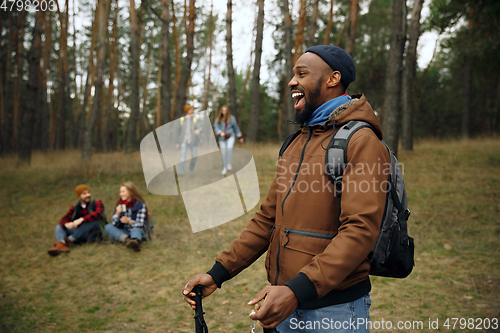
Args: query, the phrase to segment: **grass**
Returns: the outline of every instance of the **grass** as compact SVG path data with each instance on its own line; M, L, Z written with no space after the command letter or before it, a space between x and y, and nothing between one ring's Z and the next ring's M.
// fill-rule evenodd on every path
M237 237L257 208L232 222L196 234L192 233L181 197L152 195L146 190L139 154L124 155L120 153L95 154L90 163L81 163L80 151L34 153L31 167L18 166L14 157L1 160L0 183L0 308L0 332L193 332L193 313L182 299L181 290L187 280L194 274L208 270L219 253L228 248L232 240ZM442 327L446 318L500 318L500 219L500 139L479 139L461 141L421 141L412 153L402 152L398 158L404 165L404 173L412 215L409 222L410 234L416 242L416 265L412 274L404 280L373 277L371 321L422 321L426 332L430 321L439 318L440 330L453 332ZM77 183L88 183L94 198L103 200L109 213L118 193L119 183L132 180L145 196L155 221L154 240L144 245L140 254L129 251L122 246L106 243L85 245L72 248L71 253L54 258L46 254L54 240L54 227L75 199L73 189ZM258 262L227 283L204 303L207 323L211 332L249 332L250 326L248 301L267 284L262 257ZM279 145L244 145L253 152L260 181L261 199L265 196L274 176L276 158Z

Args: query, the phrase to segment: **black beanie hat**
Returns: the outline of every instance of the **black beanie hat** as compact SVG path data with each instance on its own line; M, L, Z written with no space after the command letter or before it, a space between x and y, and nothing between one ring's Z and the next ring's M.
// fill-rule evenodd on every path
M311 52L316 54L322 58L334 71L339 71L341 74L341 82L346 90L349 84L355 80L356 73L355 72L355 64L351 56L344 50L336 46L328 45L316 45L318 46L313 46L307 49L306 52Z

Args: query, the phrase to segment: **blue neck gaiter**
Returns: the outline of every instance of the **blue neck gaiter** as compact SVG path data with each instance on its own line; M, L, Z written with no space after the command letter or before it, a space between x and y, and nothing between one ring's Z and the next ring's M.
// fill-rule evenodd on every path
M311 116L311 117L304 125L309 126L325 123L328 119L332 111L333 111L340 106L346 103L352 99L349 95L346 94L341 96L337 97L326 102L316 109Z

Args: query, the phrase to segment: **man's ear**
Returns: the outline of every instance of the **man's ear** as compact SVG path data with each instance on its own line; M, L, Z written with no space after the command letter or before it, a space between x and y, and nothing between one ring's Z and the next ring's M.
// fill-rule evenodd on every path
M333 71L329 76L327 82L327 87L330 88L336 87L341 81L341 73L338 71Z

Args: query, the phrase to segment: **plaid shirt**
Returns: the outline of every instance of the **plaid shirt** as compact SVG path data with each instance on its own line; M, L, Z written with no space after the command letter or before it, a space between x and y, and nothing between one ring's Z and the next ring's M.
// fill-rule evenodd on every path
M84 219L83 223L95 221L99 219L102 215L104 211L104 206L101 200L94 202L96 203L90 202L84 209L80 203L74 206L71 206L67 213L63 216L59 222L60 225L64 228L64 224L70 222L77 219L81 217ZM96 205L95 206L92 213L88 214L88 206L92 204ZM73 215L76 208L77 212L74 219L72 220Z
M125 229L138 228L143 228L147 217L147 212L146 205L139 201L132 207L127 207L127 211L119 214L116 213L116 208L111 220L111 224L117 227ZM120 220L121 217L126 215L131 222L131 224L123 224Z

